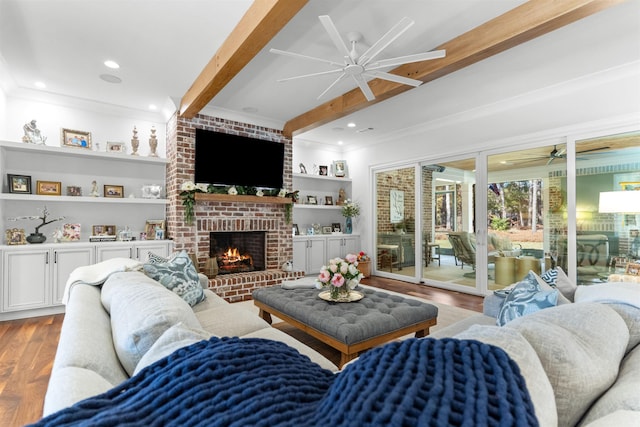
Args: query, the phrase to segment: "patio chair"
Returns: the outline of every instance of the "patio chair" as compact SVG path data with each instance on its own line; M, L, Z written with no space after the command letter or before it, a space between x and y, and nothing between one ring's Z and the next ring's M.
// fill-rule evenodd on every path
M472 266L475 271L476 257L476 250L475 243L471 238L469 232L452 232L448 234L448 238L451 244L456 262L461 261L461 268L463 268L465 263Z

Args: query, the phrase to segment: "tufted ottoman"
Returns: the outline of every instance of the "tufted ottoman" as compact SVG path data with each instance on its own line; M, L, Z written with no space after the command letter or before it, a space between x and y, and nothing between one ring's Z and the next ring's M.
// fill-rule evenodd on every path
M278 286L256 289L252 294L255 305L260 309L260 316L271 324L271 314L313 336L342 353L339 368L356 357L359 352L414 332L416 337L422 337L428 335L430 327L437 324L438 307L430 304L370 289L358 288L366 296L358 302L344 303L327 302L319 298L317 289L284 289Z

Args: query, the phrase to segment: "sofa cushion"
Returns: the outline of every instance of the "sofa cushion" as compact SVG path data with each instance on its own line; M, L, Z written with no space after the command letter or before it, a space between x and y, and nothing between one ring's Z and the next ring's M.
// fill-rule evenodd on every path
M45 397L43 411L43 417L75 404L80 401L90 397L104 393L119 383L112 383L93 370L77 367L66 367L52 371L49 382L49 386Z
M183 251L165 262L145 263L143 267L146 274L153 279L159 282L168 289L175 293L187 302L191 307L204 300L205 296L200 281L197 271L186 251Z
M201 302L192 307L192 309L195 313L217 307L225 306L229 304L228 302L216 294L212 291L208 289L204 289L205 299Z
M453 337L459 339L473 339L502 348L517 364L524 378L535 409L536 415L541 426L557 426L557 410L552 387L534 349L520 333L513 329L494 326L476 325Z
M627 355L620 366L620 370L616 381L606 393L599 398L588 411L583 420L583 424L588 424L609 414L621 410L640 411L640 346L638 346Z
M243 308L235 304L226 304L226 305L200 311L195 314L203 329L212 334L218 336L227 336L231 337L238 336L242 336L258 330L271 327L268 323L262 319L254 312Z
M575 425L586 411L601 394L615 382L619 366L629 339L629 334L626 324L615 311L605 305L593 303L581 303L564 305L539 311L528 316L516 319L506 325L505 328L513 328L522 334L535 350L554 390L558 415L558 425Z
M537 280L534 273L530 271L524 279L517 284L506 297L498 315L496 322L500 327L515 319L535 312L545 308L552 307L557 304L558 292L557 290L546 291L541 289L540 285Z
M178 296L144 274L139 272L115 273L103 284L102 295L103 305L110 310L113 340L115 348L121 363L129 375L132 375L139 360L165 331L178 322L182 322L193 329L201 327L189 305Z
M195 329L187 327L184 323L180 322L166 330L142 357L138 363L134 371L134 376L146 367L182 348L203 340L208 339L213 335L199 328Z

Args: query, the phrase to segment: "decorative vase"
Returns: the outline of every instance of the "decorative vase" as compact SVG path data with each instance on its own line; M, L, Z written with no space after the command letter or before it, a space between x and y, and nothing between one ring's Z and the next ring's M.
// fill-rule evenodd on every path
M352 218L350 217L346 217L346 222L345 233L348 234L352 234L353 228L352 222Z
M345 284L344 286L338 287L330 285L330 296L333 301L342 302L346 302L350 301L350 295L351 289Z
M34 244L42 243L46 241L46 237L44 234L40 233L31 233L30 235L26 237L27 242Z
M371 272L371 266L370 261L359 261L358 264L358 270L363 274L364 278L366 278L370 276Z

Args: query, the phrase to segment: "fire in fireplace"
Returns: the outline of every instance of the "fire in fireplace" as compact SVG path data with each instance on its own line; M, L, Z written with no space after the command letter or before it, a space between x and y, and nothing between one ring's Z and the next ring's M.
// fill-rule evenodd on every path
M265 270L266 231L249 231L247 232L210 232L210 257L215 257L218 264L219 274L228 274L255 271Z

